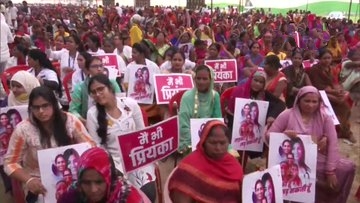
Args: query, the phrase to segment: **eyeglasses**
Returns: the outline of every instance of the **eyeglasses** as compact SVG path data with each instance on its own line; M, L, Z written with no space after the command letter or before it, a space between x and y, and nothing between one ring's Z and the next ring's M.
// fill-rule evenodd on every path
M90 90L90 94L93 96L96 96L98 94L102 94L105 90L106 86L101 86L99 87L98 87L92 90Z
M39 112L40 110L41 109L45 111L46 110L48 110L51 106L51 104L49 103L44 103L46 104L38 105L32 105L30 108L32 111Z
M91 67L89 68L95 68L100 69L98 68L103 68L103 64L94 64L89 66Z

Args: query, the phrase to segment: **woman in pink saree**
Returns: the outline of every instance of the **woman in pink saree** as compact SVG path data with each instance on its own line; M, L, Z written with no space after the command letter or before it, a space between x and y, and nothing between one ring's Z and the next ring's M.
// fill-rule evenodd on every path
M318 145L317 163L316 174L317 178L316 185L316 198L315 202L320 203L346 203L349 195L355 174L355 164L349 160L340 157L340 153L337 143L337 137L335 127L330 116L328 116L322 108L322 103L320 95L317 89L312 86L306 86L300 89L294 103L294 107L283 112L278 116L270 128L269 132L282 132L286 134L290 137L296 137L298 134L311 135L313 139ZM269 133L266 134L268 139Z

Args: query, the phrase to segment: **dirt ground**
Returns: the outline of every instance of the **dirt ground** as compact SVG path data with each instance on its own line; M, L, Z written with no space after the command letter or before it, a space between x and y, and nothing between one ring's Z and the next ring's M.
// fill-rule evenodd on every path
M352 160L356 165L356 176L352 188L350 195L348 199L347 203L359 203L354 196L357 189L360 185L360 106L355 106L352 110L352 116L351 120L352 122L351 129L358 141L356 144L351 144L345 143L344 139L339 139L339 145L343 156L348 158ZM167 178L174 166L174 161L172 158L168 158L166 162L159 162L162 186L164 185ZM265 167L265 159L253 159L255 160L250 160L245 171L248 173L256 170L257 167L261 166ZM9 203L14 203L14 202L9 194L5 194L3 184L0 177L0 202Z

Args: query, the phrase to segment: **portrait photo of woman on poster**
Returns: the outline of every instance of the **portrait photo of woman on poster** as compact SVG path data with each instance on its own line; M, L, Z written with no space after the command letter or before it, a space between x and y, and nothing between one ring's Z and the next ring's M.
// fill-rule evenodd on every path
M282 144L279 148L279 153L281 162L282 161L286 161L287 159L287 155L292 152L291 140L289 139L285 139L287 140L284 140Z
M77 171L78 166L79 154L75 149L71 148L67 149L66 149L63 154L67 164L67 167L70 171L72 175L73 179L73 180L77 180L77 175L78 169Z
M261 179L263 183L264 187L264 193L266 200L267 203L275 203L276 198L275 197L275 189L273 180L270 173L268 173L268 172L264 174Z
M9 121L12 126L13 129L15 129L16 125L22 121L22 118L20 113L15 109L11 109L7 111L7 116L8 114Z
M253 133L256 139L257 138L261 136L261 126L259 122L259 107L257 103L255 102L251 102L250 105L250 114L253 125Z
M66 161L63 155L62 154L58 154L55 158L54 163L52 166L52 170L54 175L60 179L64 178L63 177L63 174L65 170L67 167Z
M265 197L265 192L264 185L261 179L260 179L255 182L255 186L254 191L252 197L253 195L253 203L267 203L267 201Z
M281 146L279 146L280 164L282 170L282 174L283 184L285 187L292 188L301 187L303 184L308 182L309 177L310 169L305 162L305 148L302 140L298 137L290 139L286 139L283 141Z
M151 92L150 73L148 68L146 67L141 67L143 68L139 68L135 73L135 77L136 79L134 87L134 93L139 94L140 96L149 94Z

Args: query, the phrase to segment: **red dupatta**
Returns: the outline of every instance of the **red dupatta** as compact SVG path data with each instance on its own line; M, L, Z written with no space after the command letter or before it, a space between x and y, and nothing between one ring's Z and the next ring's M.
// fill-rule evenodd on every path
M200 140L195 151L189 155L181 162L169 181L169 189L170 193L175 190L182 192L197 202L205 203L218 202L216 203L224 202L228 203L239 202L241 199L241 194L240 185L243 178L243 170L240 164L233 156L228 153L222 158L219 160L212 159L207 156L203 147L204 144L213 127L218 126L227 126L222 122L217 120L213 120L206 123L201 133Z
M254 77L256 75L264 77L266 80L266 74L263 70L259 69L255 71L252 74L244 84L242 85L237 86L233 91L228 103L228 110L233 113L234 113L235 109L235 102L236 98L243 98L247 99L251 98L251 84ZM259 99L263 99L265 98L261 98Z

